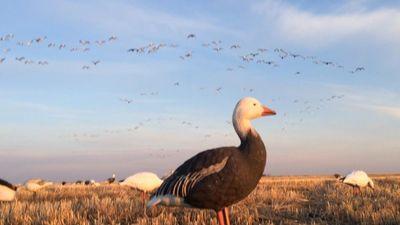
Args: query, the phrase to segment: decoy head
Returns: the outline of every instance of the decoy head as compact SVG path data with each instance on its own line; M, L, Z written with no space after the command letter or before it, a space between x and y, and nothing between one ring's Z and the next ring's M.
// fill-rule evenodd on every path
M343 182L345 178L346 177L341 176L341 175L336 173L335 175L334 173L334 177L340 182Z
M234 118L241 119L252 120L263 116L276 115L276 112L261 104L257 99L250 97L245 97L240 100L237 104L235 108L233 116Z
M257 99L250 97L245 97L238 102L234 110L232 119L235 129L239 136L243 140L251 128L250 120L256 119L265 116L276 115L276 112L272 110L260 103Z

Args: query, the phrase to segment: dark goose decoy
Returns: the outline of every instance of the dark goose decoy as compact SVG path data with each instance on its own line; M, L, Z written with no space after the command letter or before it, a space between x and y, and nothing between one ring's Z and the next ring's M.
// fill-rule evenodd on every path
M222 147L208 150L200 153L189 159L176 169L174 173L165 179L165 180L153 195L147 206L152 207L157 205L176 206L182 206L206 209L212 209L216 211L219 224L223 225L230 224L227 207L238 202L248 196L257 185L263 173L266 162L266 150L263 142L260 136L257 132L251 125L250 121L263 116L276 115L274 111L264 106L257 100L251 97L247 97L240 100L237 104L234 110L232 119L235 130L241 141L240 147Z
M115 177L115 174L113 174L112 177L107 179L107 181L109 184L114 183L116 175Z
M2 179L0 179L0 201L13 201L15 198L16 193L17 189L17 187L10 183Z

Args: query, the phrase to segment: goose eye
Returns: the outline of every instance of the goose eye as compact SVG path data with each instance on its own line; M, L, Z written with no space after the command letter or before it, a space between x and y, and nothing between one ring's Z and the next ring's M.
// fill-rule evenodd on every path
M253 106L256 106L256 103L253 103Z

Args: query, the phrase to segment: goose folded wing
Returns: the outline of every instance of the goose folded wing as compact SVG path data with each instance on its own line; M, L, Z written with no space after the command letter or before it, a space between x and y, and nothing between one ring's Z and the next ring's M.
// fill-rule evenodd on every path
M206 177L219 172L224 168L228 161L231 155L232 150L229 146L228 148L221 148L209 150L200 153L189 159L176 169L174 173L167 178L161 185L152 197L163 196L172 196L176 197L183 198L187 197L194 188L197 185Z

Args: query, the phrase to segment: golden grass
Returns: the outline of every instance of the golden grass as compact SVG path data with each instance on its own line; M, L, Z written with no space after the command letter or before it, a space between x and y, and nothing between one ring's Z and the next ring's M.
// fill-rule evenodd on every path
M400 176L393 175L389 176L380 175L373 177L376 185L375 191L364 189L361 196L353 196L351 188L336 182L333 178L320 176L278 177L264 177L256 189L248 198L230 208L231 224L363 224L400 224ZM148 212L148 216L144 216L140 192L116 185L106 185L98 187L76 186L55 186L39 191L36 196L29 192L23 190L18 193L18 201L9 203L0 203L0 225L5 224L17 225L22 224L46 224L51 225L74 224L120 224L159 225L182 224L217 224L214 211L204 210L160 207Z

